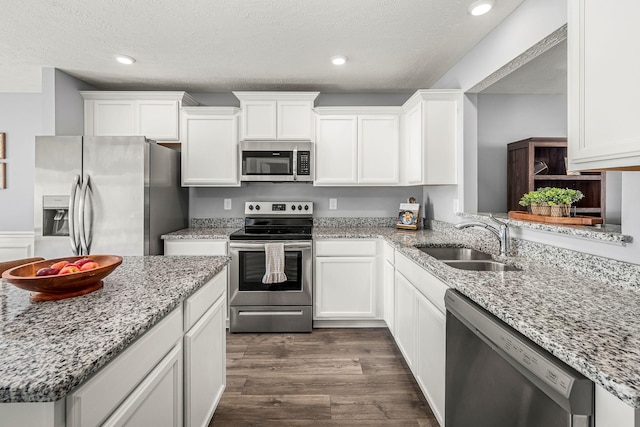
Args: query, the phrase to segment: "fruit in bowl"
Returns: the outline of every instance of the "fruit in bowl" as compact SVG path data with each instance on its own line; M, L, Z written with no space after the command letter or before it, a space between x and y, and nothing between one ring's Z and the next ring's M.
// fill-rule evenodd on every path
M116 267L122 263L122 257L113 255L90 255L85 257L81 256L39 261L19 266L6 271L2 274L2 278L9 283L19 288L31 291L30 300L35 301L42 301L62 299L86 294L102 288L103 284L102 279L109 275Z

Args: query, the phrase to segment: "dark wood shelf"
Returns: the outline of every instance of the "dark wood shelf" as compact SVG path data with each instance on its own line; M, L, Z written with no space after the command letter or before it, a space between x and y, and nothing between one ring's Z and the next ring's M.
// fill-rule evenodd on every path
M605 175L598 172L591 172L578 175L566 175L565 159L567 155L567 143L566 138L538 138L534 137L508 144L508 153L507 176L508 190L507 211L522 211L527 210L518 203L524 194L542 187L551 187L572 188L581 191L585 197L580 201L576 203L576 213L604 217L605 207ZM547 174L535 175L534 170L535 162L544 162L547 166Z

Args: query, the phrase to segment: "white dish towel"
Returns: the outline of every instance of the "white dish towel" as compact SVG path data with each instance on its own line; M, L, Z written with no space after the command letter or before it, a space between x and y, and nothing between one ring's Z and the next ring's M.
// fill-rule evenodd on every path
M265 273L262 280L262 284L271 284L285 282L287 278L284 271L285 265L285 258L284 243L265 243Z

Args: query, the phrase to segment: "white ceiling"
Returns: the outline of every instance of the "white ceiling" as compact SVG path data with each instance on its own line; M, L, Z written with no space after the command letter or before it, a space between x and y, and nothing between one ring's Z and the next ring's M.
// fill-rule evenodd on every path
M565 40L558 44L504 77L484 90L480 93L503 94L567 94L567 41Z
M2 23L0 27L0 92L41 92L41 67L56 67L101 89L122 90L144 89L183 90L195 92L229 92L233 90L316 90L328 93L359 92L410 92L419 88L428 88L518 6L525 0L496 0L494 10L482 17L472 17L466 10L473 0L109 0L4 0L2 7ZM137 58L137 63L127 67L114 62L114 54L125 54ZM339 68L330 64L329 58L339 53L350 58L346 65Z

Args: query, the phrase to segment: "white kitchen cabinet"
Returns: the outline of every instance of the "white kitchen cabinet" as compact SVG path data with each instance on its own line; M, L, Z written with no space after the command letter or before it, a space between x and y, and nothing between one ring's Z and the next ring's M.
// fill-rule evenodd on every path
M438 309L421 293L416 291L416 306L417 342L415 372L416 379L439 423L444 426L445 385L446 335L446 316Z
M357 170L358 153L357 124L357 116L346 115L338 116L331 115L327 116L318 116L317 121L317 130L315 154L315 176L314 185L353 185L357 184L358 175Z
M395 315L395 249L389 244L383 241L382 242L382 273L383 281L382 285L383 293L383 299L384 319L390 332L394 335L395 333L395 325L394 321Z
M312 141L314 136L313 105L319 92L232 92L240 101L242 113L241 128L241 140L301 140Z
M125 426L156 426L177 427L182 426L182 397L183 384L182 379L182 347L179 342L173 349L155 368L134 391L102 425L106 427Z
M414 287L403 275L396 270L395 275L395 333L394 338L410 369L415 373L416 343L417 330L416 319L416 300Z
M634 84L640 68L640 56L636 52L636 42L640 37L640 30L635 21L640 11L640 2L628 2L612 7L611 3L603 0L569 0L568 5L568 106L569 117L568 138L568 152L569 170L607 169L612 170L640 170L640 130L636 124L640 114L640 86Z
M207 256L226 256L228 253L228 241L224 239L164 239L164 255L167 256L181 255L194 256L202 255Z
M179 111L182 106L198 105L197 101L185 92L139 91L83 91L79 93L84 97L84 106L85 136L143 136L161 142L177 143L180 139Z
M621 400L597 384L595 387L595 426L600 427L637 427L640 423L640 410L632 407Z
M226 382L226 366L225 362L226 352L226 299L223 295L217 300L185 335L184 342L185 372L185 426L206 426L210 421L225 388ZM220 288L223 293L224 288Z
M457 184L458 166L458 156L463 147L462 92L458 90L418 90L403 106L404 111L403 122L403 135L401 145L401 157L400 166L405 175L400 179L404 185L448 185Z
M399 185L399 169L400 107L342 107L322 107L316 109L317 116L316 123L316 176L314 184L318 186L361 185Z
M347 239L338 241L316 241L315 256L314 320L379 319L379 296L376 271L377 267L376 250L376 240Z
M182 186L240 186L239 173L238 122L238 109L230 107L188 107L182 109Z

